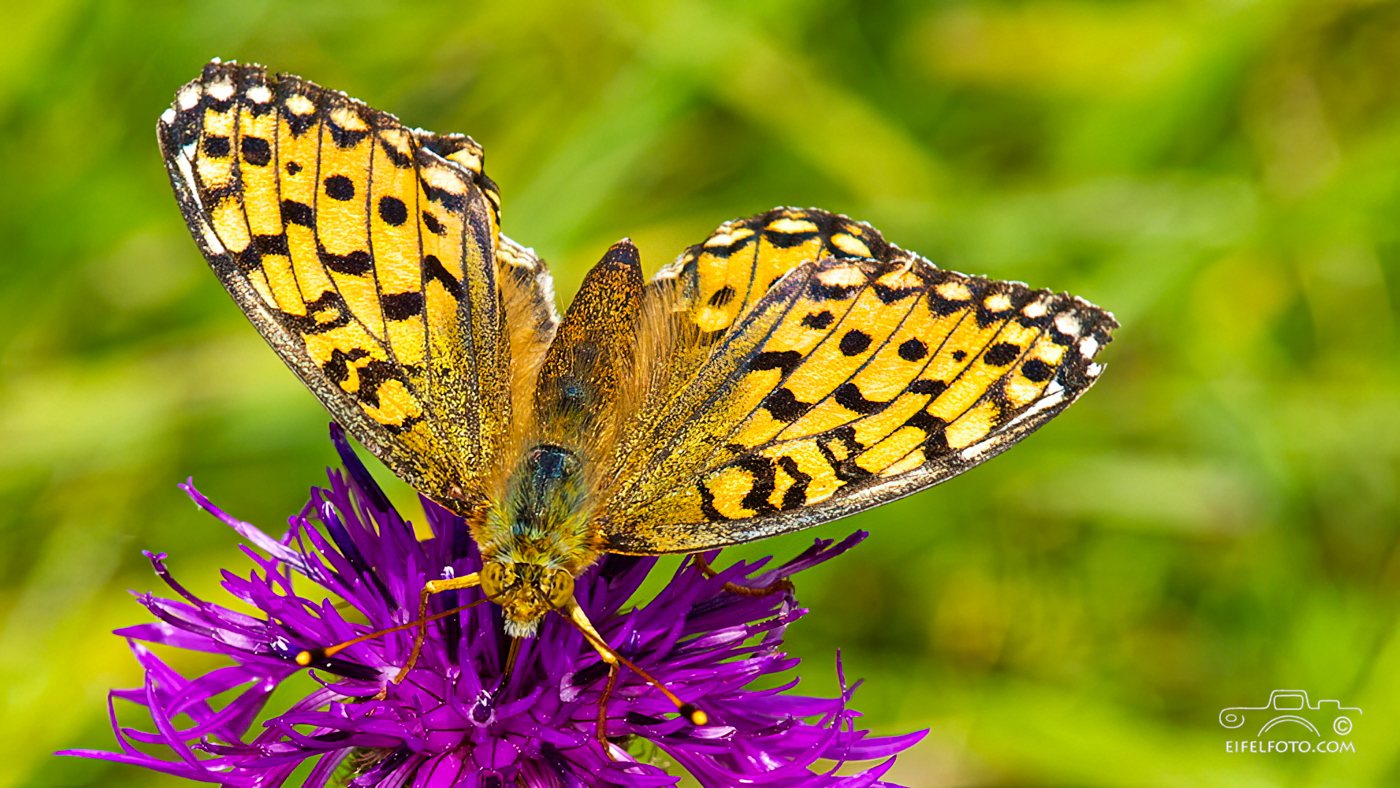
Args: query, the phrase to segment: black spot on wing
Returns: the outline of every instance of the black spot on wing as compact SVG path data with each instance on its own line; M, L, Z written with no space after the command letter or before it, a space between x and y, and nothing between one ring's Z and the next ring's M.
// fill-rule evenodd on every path
M866 448L855 439L855 428L850 425L844 425L817 437L818 447L839 479L846 482L858 481L872 475L862 468L855 462L855 457Z
M210 109L218 113L225 113L232 109L236 100L238 97L236 92L223 99L217 98L207 91L202 94L201 105L202 108ZM214 80L208 79L204 79L205 85L209 84Z
M1056 344L1062 347L1067 347L1073 344L1077 338L1075 335L1067 334L1061 331L1058 326L1052 323L1049 330L1052 341Z
M262 265L262 255L256 244L250 243L243 251L237 254L236 263L239 269L245 273L248 273L257 269Z
M441 235L445 233L445 229L435 215L430 212L425 210L422 214L423 223L430 232L436 235Z
M832 312L828 310L810 313L804 316L801 322L803 326L814 329L823 330L829 327L834 320L834 316Z
M326 126L335 145L343 149L353 147L365 139L369 135L369 130L352 130L344 128L335 123L332 115L328 115Z
M402 321L421 315L424 307L424 301L422 293L418 291L385 294L381 296L381 304L387 320Z
M774 463L770 459L757 455L744 455L729 464L748 473L751 478L751 485L741 502L744 507L759 514L773 513L778 509L770 503L769 499L775 489L776 476Z
M396 363L375 359L359 369L359 389L356 395L360 400L376 408L380 407L378 391L383 384L391 380L396 380L408 387L404 375L405 369Z
M925 431L929 431L947 423L940 418L932 415L925 410L921 409L905 420L902 426L913 427Z
M898 354L901 359L911 362L916 362L926 357L928 352L927 345L915 337L901 343L898 349Z
M242 111L249 113L253 117L258 118L275 111L276 108L274 103L270 102L259 103L250 101L243 104ZM256 84L262 85L266 84L260 81Z
M818 231L783 232L767 227L763 232L764 240L775 247L785 249L799 246L818 237Z
M916 286L897 287L890 287L877 282L873 286L873 290L882 303L887 304L891 304L922 292L924 288Z
M436 186L428 182L420 171L419 183L427 199L431 202L441 206L450 213L459 214L465 211L466 205L466 194L457 194ZM428 160L421 160L419 166L429 166L442 167L440 163Z
M177 112L174 119L169 128L169 138L177 147L182 148L193 144L199 140L202 130L202 113L196 109L194 110Z
M318 334L348 325L351 319L351 314L340 295L332 289L324 292L315 300L306 304L306 314L300 315L284 312L280 314L280 321L292 331L304 335Z
M1008 365L1017 359L1022 351L1021 347L1010 343L1002 342L991 346L983 355L984 363L999 367Z
M1018 313L1016 319L1018 324L1023 327L1043 330L1049 326L1052 319L1052 316L1048 308L1040 314L1034 317L1026 316L1023 311Z
M241 151L244 162L252 166L267 166L271 161L271 148L268 140L254 136L243 136L240 140Z
M907 390L915 394L937 396L948 388L948 384L941 380L927 379L919 379L910 384Z
M286 100L294 95L306 95L301 89L306 86L298 80L286 80L276 84L275 91L283 107L280 116L287 124L294 137L299 137L306 133L319 120L321 109L318 105L312 111L304 114L293 112L286 104Z
M696 485L701 498L701 507L702 513L708 521L713 522L725 521L730 519L720 512L714 505L714 494L707 485L705 480L701 479Z
M969 307L972 300L981 298L982 293L986 286L986 280L975 278L964 278L951 272L937 271L940 276L927 291L928 308L934 316L943 317L958 312ZM940 293L938 285L947 283L960 283L967 290L968 298L956 297L950 298Z
M362 276L368 274L373 268L373 260L366 250L355 250L347 254L341 255L330 253L325 250L318 244L318 254L320 262L329 270L344 274Z
M766 351L753 356L747 365L751 371L760 371L776 369L781 369L784 376L790 375L801 362L803 357L801 353L794 351Z
M858 329L853 329L843 335L839 343L839 348L845 356L855 356L865 351L870 346L872 339L870 335Z
M879 412L888 406L890 402L873 401L866 399L857 385L851 382L847 382L838 387L834 393L834 398L837 403L849 410L862 415L867 415Z
M1018 310L1025 305L1034 294L1024 288L1005 283L991 283L986 289L986 297L982 297L978 305L976 316L978 328L985 328L993 323L1008 320L1010 310ZM1000 309L992 309L988 302L995 300L990 297L993 293L999 293L1005 296L1007 301L1007 307Z
M262 255L274 255L289 256L288 240L283 232L278 234L258 235L254 236L254 244Z
M755 235L749 235L724 245L711 245L708 243L700 248L704 253L708 253L723 258L728 258L737 254L747 246L754 242Z
M211 211L227 200L235 200L241 193L241 188L235 184L230 183L225 185L210 188L206 188L201 191L201 198L207 211Z
M329 379L337 384L343 383L349 379L349 370L350 364L369 355L368 351L360 347L347 352L337 348L332 351L331 358L322 364L322 370Z
M793 392L784 387L775 390L765 398L762 407L769 411L773 418L789 423L797 419L812 407L812 403L805 403L797 400Z
M794 459L785 456L777 459L777 463L783 472L793 479L792 483L784 492L780 508L785 511L801 507L807 502L806 492L812 479L810 475L801 471Z
M284 168L289 176L294 176L303 170L303 166L294 161L288 161Z
M861 285L827 285L814 276L808 286L808 297L817 302L832 300L837 301L849 300L861 289Z
M354 184L346 175L334 174L324 178L324 187L326 195L338 201L348 201L354 198L356 190Z
M203 144L204 155L213 158L224 158L228 156L231 150L230 141L227 136L213 135L204 137Z
M948 423L941 418L931 415L927 411L921 410L905 421L903 426L914 427L926 433L926 437L921 445L927 459L931 459L937 456L945 455L951 451L946 439L945 430Z
M294 224L310 228L314 228L314 212L310 206L300 202L288 199L284 199L281 204L281 210L283 221L288 224Z
M462 294L462 284L448 272L437 257L433 255L425 255L423 263L425 282L437 280L455 299L460 299Z
M952 450L947 441L945 430L947 425L942 419L935 417L930 417L930 423L927 429L928 435L922 444L922 448L926 458L950 454Z
M393 196L387 195L380 198L378 205L379 214L382 220L392 226L401 226L407 221L407 208L402 200Z
M400 424L384 423L380 424L392 434L400 434L412 430L415 426L424 421L423 415L407 416Z
M379 150L389 159L393 166L399 169L406 169L413 166L413 161L410 155L404 154L382 134L378 136L379 146Z
M1053 369L1050 365L1038 358L1031 358L1021 368L1022 374L1029 380L1036 383L1041 383L1049 380L1053 373Z

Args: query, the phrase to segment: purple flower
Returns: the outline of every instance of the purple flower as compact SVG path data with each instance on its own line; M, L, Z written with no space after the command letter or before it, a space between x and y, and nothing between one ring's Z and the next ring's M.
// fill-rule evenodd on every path
M758 588L830 559L864 539L860 531L837 544L822 539L795 559L771 570L741 562L710 579L687 561L654 601L623 611L656 559L610 555L578 578L575 595L608 643L709 717L701 728L676 715L672 704L631 670L623 669L605 709L611 759L596 737L598 706L609 672L595 651L560 615L547 616L536 638L522 640L515 668L502 680L508 648L498 607L486 603L433 622L417 664L400 684L390 682L408 658L413 632L395 632L357 644L311 667L319 688L251 730L277 685L298 672L297 653L411 621L425 580L477 571L482 562L461 518L424 499L431 538L419 541L360 463L337 427L331 432L347 472L330 471L330 489L313 489L310 501L279 540L219 510L188 483L181 486L198 505L248 539L254 570L244 577L225 570L224 588L260 613L251 616L195 597L170 575L162 554L146 554L178 598L139 597L160 622L120 629L145 671L145 686L109 695L147 707L155 731L120 726L111 700L111 718L122 752L71 750L61 753L109 760L227 786L277 786L308 762L307 786L651 786L672 785L676 779L652 763L658 750L706 786L876 786L896 754L921 739L924 732L878 739L855 727L857 713L847 708L855 685L830 700L788 694L797 679L775 689L746 689L757 678L790 670L799 662L780 650L785 627L805 614L788 592L750 597L724 591L726 580ZM234 663L190 679L169 667L145 643L226 655ZM433 610L441 611L482 598L478 588L438 595ZM837 776L834 769L848 761L887 758L860 774Z

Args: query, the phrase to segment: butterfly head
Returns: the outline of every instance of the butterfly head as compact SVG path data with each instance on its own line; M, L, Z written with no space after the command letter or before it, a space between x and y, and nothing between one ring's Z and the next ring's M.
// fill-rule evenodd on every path
M568 570L534 563L499 561L489 561L484 565L480 576L482 589L486 597L503 608L506 633L512 637L530 637L536 633L541 618L550 610L565 607L573 596L574 578Z

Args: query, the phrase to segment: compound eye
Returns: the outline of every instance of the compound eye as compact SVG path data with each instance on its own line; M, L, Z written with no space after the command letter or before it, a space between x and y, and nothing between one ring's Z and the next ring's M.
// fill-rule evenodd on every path
M493 562L489 562L484 565L480 573L480 579L482 590L486 597L493 600L498 599L506 587L512 583L514 573L509 565Z
M555 571L546 579L542 589L546 594L549 604L556 609L563 608L572 599L574 587L574 578L568 571L560 569Z

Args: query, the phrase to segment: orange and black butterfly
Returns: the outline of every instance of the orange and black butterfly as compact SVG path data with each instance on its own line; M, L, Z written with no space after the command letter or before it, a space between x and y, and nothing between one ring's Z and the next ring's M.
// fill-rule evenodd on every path
M393 116L291 75L270 76L261 66L214 62L180 92L158 125L164 158L188 226L216 274L256 328L342 425L411 486L467 519L486 563L481 573L431 584L427 592L478 585L503 609L509 634L528 637L550 609L572 617L607 660L610 652L573 599L573 579L603 554L691 553L811 527L927 488L996 456L1062 412L1094 383L1102 368L1093 360L1117 325L1111 314L1076 297L948 271L889 243L871 226L820 210L784 208L729 222L645 281L637 248L622 240L590 271L561 321L544 261L500 232L500 197L473 139L406 128Z

